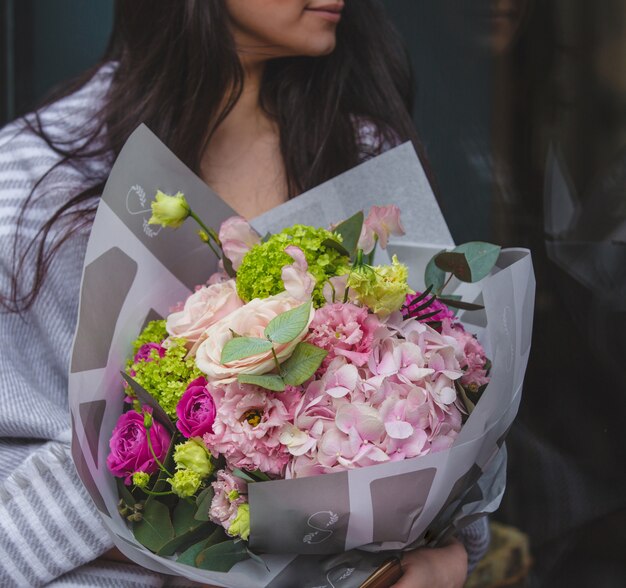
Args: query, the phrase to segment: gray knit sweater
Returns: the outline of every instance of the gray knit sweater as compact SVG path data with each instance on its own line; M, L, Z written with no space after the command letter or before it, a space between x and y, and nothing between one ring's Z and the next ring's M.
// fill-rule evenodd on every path
M80 278L89 231L83 231L69 239L54 256L46 279L33 306L23 315L1 314L0 323L0 586L143 586L192 585L147 571L135 565L95 562L96 558L112 547L112 542L76 472L70 454L70 430L67 393L67 372L70 349L76 321ZM24 128L23 122L17 121L0 130L0 285L3 293L8 291L11 272L15 232L20 208L37 182L59 159L43 140ZM22 222L18 251L32 240L44 221L70 196L79 192L88 180L107 177L112 162L104 158L75 165L58 166L47 178L45 185L36 191ZM81 90L45 109L41 114L46 129L55 139L69 141L88 125L97 123L97 112L109 86L113 67L105 66ZM483 519L462 531L472 564L483 554L488 542L487 526ZM34 265L28 258L26 279ZM63 229L62 225L56 229L58 236Z

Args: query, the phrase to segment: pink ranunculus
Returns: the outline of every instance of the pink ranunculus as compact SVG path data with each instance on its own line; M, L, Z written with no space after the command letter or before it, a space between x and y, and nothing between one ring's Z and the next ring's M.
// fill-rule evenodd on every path
M213 399L207 388L207 381L203 376L190 382L181 398L176 406L176 411L178 418L176 425L182 434L187 438L201 436L212 431L212 428L216 412L215 404Z
M212 454L223 454L229 466L253 471L259 469L267 474L280 475L289 460L290 455L286 446L280 442L280 436L285 424L291 420L300 394L297 388L288 388L284 393L272 393L257 387L234 382L227 385L211 386L210 391L216 402L217 410L212 432L204 435L203 439Z
M239 505L243 504L247 502L247 485L242 479L237 477L229 470L219 470L216 474L216 479L211 485L214 491L214 496L212 500L209 512L209 517L211 521L222 526L227 530L229 529L236 516Z
M285 248L285 253L294 259L294 263L283 267L281 275L285 289L289 294L295 298L303 301L311 298L312 293L316 283L314 276L308 271L308 264L303 251L299 247L291 245Z
M395 205L387 206L372 206L363 224L376 235L380 244L383 249L387 247L389 235L393 235L400 236L406 234L400 220L400 209Z
M208 328L242 306L244 305L237 293L235 280L229 280L208 286L201 287L187 299L182 310L169 315L166 322L166 329L170 336L175 337L185 338L190 345L196 342L201 335Z
M336 303L325 305L317 310L310 326L310 332L307 341L328 351L327 355L322 365L322 369L326 369L335 356L344 356L353 364L360 367L367 363L371 350L375 331L380 326L380 322L376 315L369 314L367 309L348 303Z
M234 269L237 270L240 266L244 256L251 248L261 242L261 238L244 218L237 216L233 216L222 223L219 232L219 237L224 254L231 262Z
M456 339L461 353L457 355L463 374L460 381L463 386L476 390L490 381L486 371L487 359L484 349L475 336L465 330L460 323L453 323L450 321L443 321L442 326L442 333Z
M114 429L109 443L110 451L106 461L109 469L114 476L123 477L126 485L130 485L133 472L139 471L151 474L158 470L158 465L149 449L143 415L131 409L120 416ZM171 438L166 428L154 419L149 430L154 452L161 462L165 459ZM146 408L147 413L152 411Z
M263 299L255 299L234 311L210 327L203 335L204 339L195 349L196 365L212 381L218 381L224 384L235 381L239 374L264 374L275 368L275 361L271 350L253 356L223 364L221 362L222 351L227 342L233 338L233 333L247 337L264 338L264 331L269 322L277 316L304 304L284 291L283 293ZM312 306L309 319L304 329L291 342L284 344L274 344L274 351L279 361L283 361L290 357L296 345L306 337L308 328L315 312Z
M164 347L157 343L148 342L142 345L138 350L133 359L134 363L142 361L153 361L152 352L154 349L159 357L163 357L166 351Z

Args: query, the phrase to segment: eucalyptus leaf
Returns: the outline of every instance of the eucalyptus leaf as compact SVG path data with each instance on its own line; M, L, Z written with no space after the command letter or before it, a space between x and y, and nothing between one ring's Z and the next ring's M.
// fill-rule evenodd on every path
M142 514L142 520L133 524L133 532L136 539L143 545L152 551L156 552L172 539L174 538L175 532L170 517L169 509L162 503L156 500L150 502L146 501Z
M467 259L464 253L453 251L445 251L435 256L435 263L437 267L445 272L451 273L460 280L466 282L471 282L472 280L471 270Z
M172 519L174 530L176 535L180 535L188 532L191 528L196 527L201 523L194 518L194 515L196 511L196 507L194 502L189 502L184 499L180 499L178 503L172 511Z
M249 471L244 471L235 467L233 470L233 474L238 477L242 479L248 483L253 483L265 481L269 481L272 479L266 474L258 469L251 472Z
M230 541L225 541L209 547L200 552L196 558L196 565L201 569L222 572L228 572L236 563L251 558L248 554L246 543L241 540L234 540Z
M260 556L253 552L248 548L247 549L247 553L250 558L257 563L263 565L269 573L270 569L267 564Z
M349 251L340 243L338 241L328 238L330 239L326 239L321 243L324 247L336 250L338 252L342 255L348 256L349 258L350 254Z
M212 486L208 486L197 496L196 501L196 511L194 515L194 519L201 521L209 521L209 511L214 495L214 491Z
M426 287L432 287L433 293L440 293L445 283L445 272L436 266L435 261L436 255L429 262L425 268L424 281ZM442 249L437 255L446 251Z
M348 251L351 257L355 255L362 228L364 221L364 215L361 210L354 215L341 223L334 229L334 233L341 235L343 247Z
M124 500L125 504L129 506L134 506L137 501L129 489L129 487L125 485L122 478L115 477L119 497Z
M467 261L471 274L471 279L466 281L476 282L479 281L488 275L497 261L501 250L500 246L485 242L476 241L462 244L456 247L453 251L463 254Z
M281 392L285 390L285 383L283 379L280 375L274 374L255 375L249 374L239 374L237 379L240 383L254 385L276 392Z
M234 337L227 342L223 347L220 360L223 365L242 359L259 354L266 353L272 349L272 343L265 339L250 337Z
M211 546L227 540L228 538L221 526L215 526L214 530L207 538L202 540L186 549L177 559L177 562L196 567L196 559L203 550Z
M292 386L299 386L308 380L317 370L328 353L327 351L316 346L305 342L300 342L295 348L290 358L281 365L285 384Z
M169 556L173 555L177 552L183 551L200 540L206 537L216 526L213 522L200 522L196 521L196 525L190 528L185 532L177 535L158 550L156 555Z
M269 340L275 343L282 344L286 344L292 341L308 326L312 302L309 301L293 309L280 314L270 321L266 327L264 333Z

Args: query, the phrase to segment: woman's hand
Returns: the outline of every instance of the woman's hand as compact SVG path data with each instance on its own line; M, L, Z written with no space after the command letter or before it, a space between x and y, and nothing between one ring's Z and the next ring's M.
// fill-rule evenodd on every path
M462 588L467 577L467 553L462 543L455 538L445 546L436 548L423 548L404 553L401 561L403 572L403 577L389 588Z

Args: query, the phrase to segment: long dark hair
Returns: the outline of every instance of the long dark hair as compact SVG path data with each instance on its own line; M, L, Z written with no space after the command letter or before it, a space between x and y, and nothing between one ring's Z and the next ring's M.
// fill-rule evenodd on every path
M69 148L50 137L37 113L25 122L61 158L55 167L117 155L131 133L141 123L146 123L191 170L198 171L201 156L213 132L235 105L243 86L243 70L232 38L224 0L116 0L114 29L110 44L101 62L61 92L49 98L48 104L72 93L84 85L105 62L117 62L112 82L96 123ZM384 145L411 139L419 150L419 145L411 119L413 96L412 72L404 46L378 0L347 0L342 20L338 26L336 50L327 56L316 58L302 57L274 59L267 64L261 90L262 107L279 124L280 144L290 198L356 165L364 156L377 154ZM86 177L82 191L72 195L41 227L22 251L19 247L21 223L38 189L45 187L43 176L24 204L16 229L11 290L0 298L3 308L18 313L33 305L54 254L72 234L91 224L104 184L103 179ZM365 122L374 133L374 140L360 141L357 126ZM63 223L63 232L52 230Z

